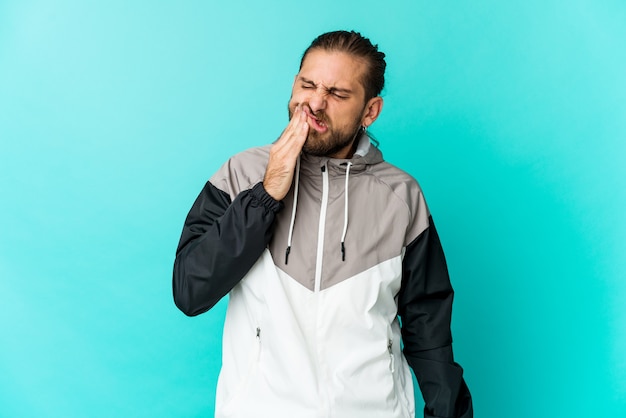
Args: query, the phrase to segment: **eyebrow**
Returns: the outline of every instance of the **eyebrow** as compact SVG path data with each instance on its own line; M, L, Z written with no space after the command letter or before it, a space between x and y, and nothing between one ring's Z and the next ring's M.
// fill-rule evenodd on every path
M352 90L346 88L334 87L330 87L326 89L331 92L335 92L347 94L351 94ZM299 76L300 81L301 81L306 84L310 84L317 87L317 85L311 80L306 79L305 77Z

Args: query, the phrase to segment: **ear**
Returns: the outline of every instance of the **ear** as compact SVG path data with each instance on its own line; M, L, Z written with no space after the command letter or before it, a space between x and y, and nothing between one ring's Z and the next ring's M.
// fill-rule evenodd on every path
M377 119L379 115L382 110L383 104L383 99L379 96L372 98L367 102L362 119L361 125L366 127L366 128L373 124L376 119Z

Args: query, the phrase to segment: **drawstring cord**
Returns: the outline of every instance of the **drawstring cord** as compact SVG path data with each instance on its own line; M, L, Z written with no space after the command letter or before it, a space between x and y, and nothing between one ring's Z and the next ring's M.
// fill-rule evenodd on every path
M300 164L300 157L298 157L296 164L294 197L292 209L292 213L290 223L287 246L285 254L285 265L288 265L288 259L291 249L296 212L299 188ZM342 261L345 261L345 240L347 232L348 223L349 203L348 189L349 187L349 174L352 163L347 161L345 181L344 202L344 224L341 239L341 245Z
M292 209L292 213L289 230L288 237L288 241L285 256L285 264L288 265L288 258L290 253L292 241L293 232L295 220L297 203L298 195L299 184L300 168L300 157L299 155L296 162L295 177L295 184L293 205Z
M349 201L348 196L349 174L352 163L348 161L346 169L345 184L344 198L345 196L344 211L344 225L341 240L341 245L342 261L345 261L345 239L347 231L348 221L348 203Z

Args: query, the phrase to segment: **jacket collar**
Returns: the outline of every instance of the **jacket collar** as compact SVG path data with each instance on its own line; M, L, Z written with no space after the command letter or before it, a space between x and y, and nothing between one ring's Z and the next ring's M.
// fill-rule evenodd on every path
M383 157L381 151L371 143L370 137L364 132L359 138L356 152L350 159L339 159L313 155L302 153L301 161L301 168L306 171L313 170L319 174L321 166L327 165L334 170L345 171L348 162L352 163L350 171L353 173L358 173L363 171L370 165L378 164L383 161Z

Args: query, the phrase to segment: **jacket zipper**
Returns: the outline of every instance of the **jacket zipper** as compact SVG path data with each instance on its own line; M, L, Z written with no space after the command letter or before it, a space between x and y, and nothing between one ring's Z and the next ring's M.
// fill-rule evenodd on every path
M324 244L324 237L325 223L328 201L328 192L329 186L328 173L325 163L321 168L322 174L322 181L323 185L322 192L322 198L320 216L318 230L318 238L317 253L315 273L315 284L314 291L319 293L321 285L322 267Z

